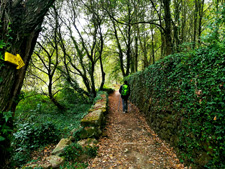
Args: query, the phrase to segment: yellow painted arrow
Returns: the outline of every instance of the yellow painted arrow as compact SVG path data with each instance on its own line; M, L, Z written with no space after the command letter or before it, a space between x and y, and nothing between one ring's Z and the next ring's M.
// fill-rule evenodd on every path
M25 65L20 55L18 54L16 55L18 60L18 65L16 69L19 69Z
M19 69L25 65L20 55L18 53L16 56L10 53L6 52L5 53L5 61L6 61L13 64L17 66L16 69Z

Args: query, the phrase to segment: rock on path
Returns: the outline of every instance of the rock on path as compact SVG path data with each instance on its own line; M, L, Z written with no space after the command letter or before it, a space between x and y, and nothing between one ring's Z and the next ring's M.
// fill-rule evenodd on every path
M170 147L155 134L153 130L151 130L146 121L143 115L139 111L133 104L129 103L128 109L128 113L124 114L122 111L122 103L119 92L117 91L109 96L109 112L107 116L107 120L105 130L103 136L99 140L99 145L98 155L94 159L89 162L89 169L109 169L113 168L120 169L163 169L184 168L182 164L180 164L175 154Z

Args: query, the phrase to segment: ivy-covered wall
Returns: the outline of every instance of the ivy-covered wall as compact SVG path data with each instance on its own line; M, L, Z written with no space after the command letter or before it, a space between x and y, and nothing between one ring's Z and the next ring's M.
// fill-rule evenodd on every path
M179 154L182 161L189 165L191 164L194 168L225 168L225 163L223 159L225 155L225 67L225 48L214 44L213 46L196 50L186 53L180 53L169 56L144 70L144 71L135 73L127 78L129 85L130 83L131 93L129 100L137 106L145 114L149 124L157 133L163 139L171 144Z

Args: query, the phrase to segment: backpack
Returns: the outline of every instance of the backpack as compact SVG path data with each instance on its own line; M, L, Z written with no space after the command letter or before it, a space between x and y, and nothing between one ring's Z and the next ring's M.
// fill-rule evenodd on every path
M122 90L121 95L123 96L127 96L129 92L129 86L125 84L122 86Z

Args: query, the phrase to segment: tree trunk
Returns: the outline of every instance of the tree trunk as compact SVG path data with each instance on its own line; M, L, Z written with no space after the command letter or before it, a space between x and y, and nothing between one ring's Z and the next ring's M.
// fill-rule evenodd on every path
M194 49L196 45L196 40L197 32L197 28L198 14L198 0L195 0L195 4L194 17L194 21L193 36L193 47L192 48Z
M199 17L198 32L198 43L200 46L201 40L200 39L202 31L202 20L204 13L204 0L199 0Z
M0 67L0 77L2 80L0 83L0 111L13 111L14 113L17 103L17 98L20 92L28 65L40 30L43 19L50 6L53 4L54 0L47 0L40 2L39 0L27 1L18 0L18 1L5 0L1 0L0 3L1 8L0 9L1 24L0 31L0 38L5 42L9 42L8 51L13 54L20 54L25 64L26 65L17 71L16 67L8 63L4 62L4 66ZM0 149L1 158L0 159L0 168L7 168L7 162L9 157L9 153L7 149L10 145L10 140L7 139L3 142L1 142L5 149ZM8 33L8 25L13 32ZM12 39L11 42L8 38L9 34ZM6 49L3 49L2 53L4 53ZM13 125L12 121L8 122Z
M100 64L102 77L102 81L100 86L100 90L102 90L104 86L105 82L105 74L102 60L102 56L104 44L104 41L101 29L101 27L99 24L100 34L100 49L99 54L100 52L99 60L100 58Z
M128 35L127 49L127 53L126 51L127 56L127 60L126 71L125 76L128 76L130 72L131 56L131 33L132 35L131 30L131 23L130 25L131 21L131 10L130 3L128 3L128 30L127 37Z
M171 20L170 4L171 0L163 0L164 9L165 15L164 19L165 23L165 29L164 34L165 34L166 50L166 55L168 55L172 53L172 49L173 47L171 37L171 24L172 18Z
M152 46L151 50L152 49L151 53L152 51L152 55L151 55L153 62L154 65L155 63L155 55L154 42L154 31L152 25L151 26L151 48ZM151 62L150 63L151 65Z
M1 19L3 30L1 36L4 39L8 39L5 37L7 30L6 24L8 25L11 20L11 25L12 33L10 34L12 39L11 46L8 52L15 54L20 54L25 64L25 66L18 70L10 64L4 62L5 66L0 68L0 76L3 80L0 85L0 110L2 111L15 110L15 104L13 104L17 95L18 95L22 86L23 81L33 50L39 33L41 29L41 25L44 17L49 7L53 4L54 0L47 0L41 3L37 0L33 0L33 3L29 2L22 2L26 4L17 3L21 1L15 1L15 4L10 4L7 0L8 6L4 9L1 8L1 14L2 10L6 10L2 13L6 14ZM34 13L34 8L36 10ZM2 0L1 3L2 6Z
M52 102L58 109L62 111L63 110L66 108L64 107L57 101L52 92L52 84L49 84L53 82L51 80L49 83L48 89L48 93L49 97Z
M116 28L115 21L112 20L114 30L114 34L116 38L116 41L119 52L120 67L123 77L127 76L125 74L124 66L123 57L123 53L121 45L119 40L118 33Z
M185 37L186 33L185 35L186 30L185 32L186 25L187 15L187 10L185 6L186 5L186 1L184 0L182 0L181 4L182 10L181 25L181 39L180 37L181 41L180 43L183 44L185 41L186 40Z
M175 52L179 52L179 48L180 42L179 37L180 17L180 10L181 12L180 8L181 8L180 6L181 0L175 0L174 2L174 6L175 10L174 15L175 22L173 26L174 30L174 35L173 39L174 43L173 42L174 46L174 50Z

